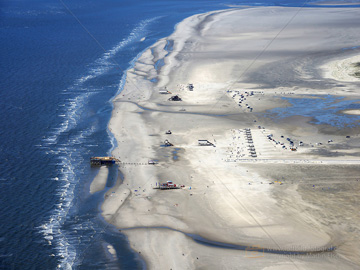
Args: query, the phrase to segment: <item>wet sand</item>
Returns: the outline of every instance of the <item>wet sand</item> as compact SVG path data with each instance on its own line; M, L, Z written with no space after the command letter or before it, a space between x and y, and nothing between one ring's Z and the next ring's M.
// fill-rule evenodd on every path
M133 69L128 71L126 87L114 101L114 108L109 127L119 143L112 155L126 163L119 168L124 175L124 182L109 190L102 208L105 219L116 226L127 235L132 248L141 254L150 269L353 269L359 266L360 238L359 193L360 183L359 128L345 127L347 139L342 128L313 124L310 117L294 116L278 120L267 116L268 111L275 108L292 108L283 97L301 98L331 94L351 100L359 99L359 79L343 81L336 77L329 78L323 66L334 61L340 61L358 56L360 49L342 50L352 47L360 35L359 9L294 8L265 7L211 12L190 17L181 22L172 35L159 41L142 54ZM246 251L202 244L192 239L191 234L215 242L249 247ZM176 190L153 190L157 183L169 181L186 186ZM279 251L288 252L295 251L312 253L307 255L275 254ZM200 146L197 140L208 140L214 145ZM157 165L128 164L133 163L146 164L151 159L159 160ZM168 101L173 95L179 95L183 101ZM175 146L163 147L167 138ZM161 69L156 69L156 62L165 61ZM159 90L169 90L172 94L160 94ZM194 84L191 92L188 83ZM264 253L264 249L276 251ZM172 134L164 134L171 129Z
M92 182L90 186L90 193L92 194L105 189L109 172L109 171L107 167L104 166L100 168L98 173Z

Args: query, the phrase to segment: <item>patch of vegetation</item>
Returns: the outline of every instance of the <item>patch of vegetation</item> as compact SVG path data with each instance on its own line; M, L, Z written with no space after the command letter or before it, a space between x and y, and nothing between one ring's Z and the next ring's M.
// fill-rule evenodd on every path
M357 78L360 78L360 68L360 62L356 62L358 63L353 63L352 66L358 69L359 69L359 70L356 71L351 75Z
M359 72L356 72L352 75L355 77L360 78L360 70Z

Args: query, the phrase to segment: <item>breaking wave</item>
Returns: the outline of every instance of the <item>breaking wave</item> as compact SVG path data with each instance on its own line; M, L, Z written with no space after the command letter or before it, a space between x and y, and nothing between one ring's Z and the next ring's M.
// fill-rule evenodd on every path
M58 116L60 123L57 127L49 131L38 146L56 159L54 177L50 178L51 181L58 181L58 186L56 196L58 201L49 215L48 220L38 227L39 231L43 236L48 245L52 246L53 252L51 255L58 259L58 269L71 269L76 266L79 254L77 247L81 247L81 233L83 233L95 230L91 224L86 224L87 221L71 224L67 224L67 218L74 205L74 201L77 185L82 174L80 165L84 162L83 156L88 153L87 147L94 145L94 141L89 141L88 137L97 131L97 125L95 124L85 128L81 127L81 116L87 110L86 106L89 101L90 97L100 93L102 89L91 86L91 80L107 73L117 65L114 58L119 52L128 46L136 42L141 42L142 38L146 35L148 25L161 17L154 17L154 18L143 20L134 28L128 36L105 53L90 66L88 72L80 78L75 81L73 85L63 91L63 94L68 96L60 106ZM126 76L127 75L123 74L117 93L121 90L124 85ZM107 132L111 139L112 148L116 146L116 142L108 130Z

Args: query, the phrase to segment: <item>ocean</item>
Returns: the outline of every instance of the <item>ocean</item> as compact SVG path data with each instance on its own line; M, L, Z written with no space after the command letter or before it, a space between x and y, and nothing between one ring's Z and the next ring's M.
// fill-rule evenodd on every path
M264 1L255 3L251 1L165 0L140 0L136 1L116 0L96 1L92 0L58 1L36 0L2 0L0 6L0 82L0 152L1 156L0 169L0 269L142 269L146 267L141 257L130 249L127 238L102 219L100 208L106 191L121 177L116 167L111 167L106 190L93 194L89 194L89 185L99 170L88 165L90 156L109 155L117 143L107 128L112 109L111 99L121 91L125 81L124 71L130 68L143 51L158 40L171 34L176 24L188 16L213 10L225 9L232 5L253 5L302 6L304 1ZM117 256L112 256L107 250L108 245L114 246Z

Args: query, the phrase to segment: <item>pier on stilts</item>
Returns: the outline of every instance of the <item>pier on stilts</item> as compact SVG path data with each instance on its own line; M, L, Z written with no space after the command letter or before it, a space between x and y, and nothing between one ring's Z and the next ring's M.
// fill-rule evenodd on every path
M90 164L96 166L108 165L112 165L118 163L120 163L120 160L114 157L111 157L108 156L104 157L91 157L90 160Z

